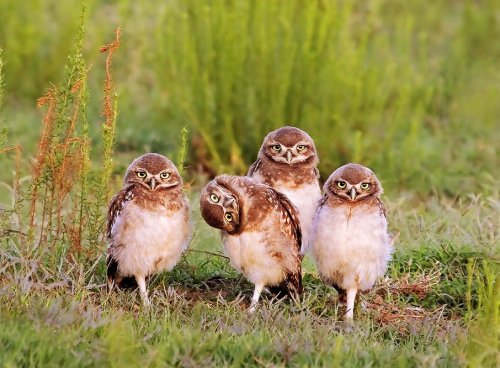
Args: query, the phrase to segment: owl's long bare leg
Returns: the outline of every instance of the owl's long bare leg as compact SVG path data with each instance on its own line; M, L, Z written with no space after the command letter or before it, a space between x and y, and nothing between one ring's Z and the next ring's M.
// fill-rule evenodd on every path
M353 319L354 305L357 292L357 288L349 288L351 289L347 289L346 294L347 292L347 310L345 315L345 319Z
M135 278L139 287L140 295L143 302L144 306L150 306L151 304L147 294L146 283L145 277L141 275L135 275Z
M261 294L264 288L264 285L262 284L256 284L255 287L254 292L249 309L249 313L254 313L256 309Z

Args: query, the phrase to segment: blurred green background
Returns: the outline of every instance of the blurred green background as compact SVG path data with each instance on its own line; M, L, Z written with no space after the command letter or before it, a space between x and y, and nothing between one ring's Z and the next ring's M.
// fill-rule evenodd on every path
M118 95L118 107L116 173L121 172L133 156L150 150L173 156L177 154L182 126L190 129L189 173L243 173L255 158L265 133L286 124L294 125L308 131L315 141L321 158L320 169L324 180L338 166L350 161L363 163L376 171L387 189L409 190L422 195L437 191L451 196L472 192L488 192L497 178L500 135L500 2L455 0L415 1L309 1L301 0L261 1L197 0L144 1L107 1L89 0L84 55L89 66L89 117L95 148L92 155L99 155L104 71L104 56L97 50L113 39L113 30L120 24L123 28L123 44L113 60L114 77ZM8 145L22 143L27 158L36 151L43 113L35 108L36 99L52 84L61 80L78 31L80 9L78 1L35 0L17 1L0 1L0 46L4 51L5 70L4 115L9 128Z

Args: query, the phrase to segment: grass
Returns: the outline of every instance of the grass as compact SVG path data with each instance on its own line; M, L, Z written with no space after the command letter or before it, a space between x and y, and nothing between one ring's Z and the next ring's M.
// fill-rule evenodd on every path
M500 74L497 67L500 58L498 13L500 8L497 1L487 0L481 2L440 0L429 4L413 1L396 4L389 0L361 1L208 1L201 5L195 0L150 4L144 1L111 3L91 0L87 2L87 29L83 49L89 66L88 89L92 96L88 105L89 121L97 121L102 110L102 81L104 77L104 61L96 51L113 28L123 25L123 57L115 61L121 129L117 129L117 148L126 152L160 151L172 156L176 154L179 133L186 124L191 132L192 147L187 158L187 165L210 172L229 171L243 173L255 157L263 136L269 131L286 123L296 125L308 131L315 140L321 157L320 169L324 178L342 163L350 161L362 162L376 170L388 189L406 188L425 194L433 190L452 195L469 191L498 167L498 103ZM29 117L33 102L50 83L61 80L65 62L72 49L72 36L78 32L78 8L71 3L31 0L22 4L4 3L0 4L0 21L5 31L0 34L0 45L5 51L5 100L14 135L32 154L33 138L24 137L38 119ZM90 136L96 143L95 158L103 152L98 129L90 129ZM143 129L137 135L138 121Z
M431 3L378 1L369 2L315 1L172 1L163 3L82 1L79 8L66 1L0 2L0 161L3 169L0 173L0 324L0 366L395 366L492 367L500 365L499 227L500 189L498 178L499 94L499 3L439 0ZM322 178L345 161L359 161L375 169L385 187L391 230L397 235L396 252L387 274L357 308L355 324L343 324L334 292L322 284L309 257L304 260L305 297L298 304L266 298L254 317L246 313L253 287L233 270L221 252L219 235L198 217L198 192L209 176L219 172L242 173L254 158L265 133L287 122L306 129L315 139L321 159ZM144 310L136 293L106 293L103 226L107 200L120 186L120 176L133 157L153 149L173 158L186 180L196 231L188 252L173 271L155 276L149 286L153 307ZM40 110L34 112L33 103L39 95Z
M308 258L306 266L304 298L298 306L285 301L265 301L254 317L245 313L253 287L233 271L227 260L211 253L221 253L217 233L198 221L197 232L189 251L173 272L159 275L151 281L150 290L154 307L144 311L137 293L117 293L108 295L105 289L104 257L102 250L82 262L72 263L32 244L24 244L24 249L18 249L13 236L1 253L4 272L0 297L3 313L0 340L9 353L4 354L2 364L6 366L49 365L82 366L168 366L172 365L193 366L287 365L330 366L337 364L344 366L464 366L494 366L498 358L498 270L490 254L489 243L467 252L461 245L450 245L437 227L427 230L427 236L436 242L412 249L413 238L400 234L397 254L386 277L372 293L363 297L367 307L356 311L357 321L353 326L344 325L334 299L335 293L323 285ZM416 234L422 231L405 208L393 214L393 224L405 220ZM469 212L462 221L476 230L487 231L487 225L476 224L474 213ZM446 213L451 218L465 209L456 206L447 208ZM477 239L473 233L466 231L458 240ZM471 209L490 214L495 210L476 206ZM197 195L192 193L192 206L196 210Z

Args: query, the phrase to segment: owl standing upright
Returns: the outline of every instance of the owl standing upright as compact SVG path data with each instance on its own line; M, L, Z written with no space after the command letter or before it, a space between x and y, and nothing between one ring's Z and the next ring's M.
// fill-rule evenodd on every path
M377 279L385 273L393 250L392 244L393 240L387 229L386 211L380 197L383 192L380 182L371 170L361 165L351 163L343 166L334 171L324 185L324 197L314 218L311 251L321 277L326 283L336 288L339 294L339 301L347 304L346 319L352 319L355 299L358 290L367 290L372 288Z
M225 252L228 256L232 265L256 286L249 311L254 311L258 302L261 293L266 286L279 286L285 293L293 296L302 293L301 264L301 258L299 254L301 239L300 225L296 209L286 196L266 185L260 184L248 177L225 176L219 176L207 184L200 195L200 208L202 216L209 225L221 230L222 238Z
M154 153L148 153L134 160L127 169L122 190L115 195L109 205L107 220L107 236L109 243L107 254L107 273L110 289L115 285L119 287L139 287L141 297L145 306L150 304L146 288L146 278L163 270L171 270L177 263L188 244L190 233L190 220L188 203L182 191L183 182L174 164L164 156Z
M309 242L311 223L321 198L321 190L319 184L318 158L313 140L307 133L295 127L286 126L269 133L265 138L259 152L257 161L252 164L247 175L262 183L266 184L286 195L299 211L299 215L302 233L301 255L305 253Z

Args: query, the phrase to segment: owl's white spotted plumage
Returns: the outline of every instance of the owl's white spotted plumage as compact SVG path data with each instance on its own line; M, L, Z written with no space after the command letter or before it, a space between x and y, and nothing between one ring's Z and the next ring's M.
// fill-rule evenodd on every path
M387 221L385 208L380 198L383 191L381 184L373 172L364 166L355 164L347 164L334 171L324 185L324 196L314 219L312 236L310 249L321 277L328 284L336 288L339 293L339 301L345 301L347 305L346 319L353 319L354 302L357 292L372 289L377 279L385 273L393 250L393 240L387 229Z
M269 133L265 138L259 152L257 161L249 168L248 175L259 182L266 184L286 195L299 211L302 234L302 240L301 254L305 252L308 246L312 221L318 205L321 199L321 190L319 184L318 158L313 140L307 133L295 127L286 126Z
M128 287L138 286L144 304L149 304L146 287L146 278L164 270L171 270L177 263L188 244L190 233L190 220L188 203L182 191L183 182L174 164L164 156L154 153L148 153L134 160L129 166L125 175L123 187L111 200L108 211L107 235L109 243L107 255L107 273L109 286Z
M240 272L255 285L255 289L250 310L254 311L262 290L267 286L275 286L281 289L285 294L296 295L302 293L300 245L301 241L301 233L297 210L286 196L270 187L259 183L249 177L225 176L219 176L207 184L200 195L200 207L202 216L209 225L221 230L222 238L225 252L230 259L232 266Z

